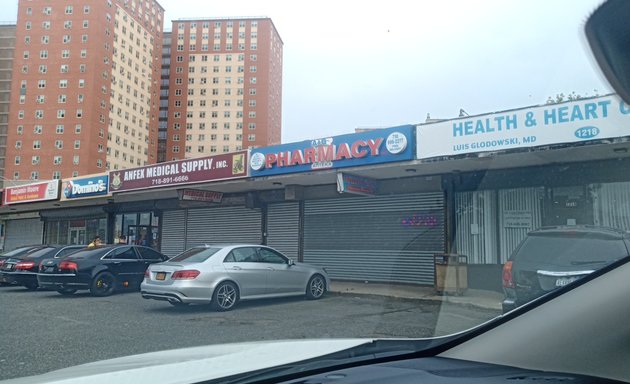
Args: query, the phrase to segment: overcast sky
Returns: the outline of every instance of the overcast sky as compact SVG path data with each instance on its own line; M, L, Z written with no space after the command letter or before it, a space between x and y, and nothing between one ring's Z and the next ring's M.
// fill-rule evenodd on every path
M316 2L293 1L237 0L222 1L158 0L166 10L167 29L172 18L266 16L272 19L284 43L283 84L283 143L353 132L356 127L381 127L423 122L429 112L432 118L457 117L460 107L471 115L544 103L550 95L574 92L587 96L608 93L609 89L595 69L586 47L582 29L587 17L601 1L597 0L458 1L360 0L320 0ZM3 0L0 20L16 21L17 0Z

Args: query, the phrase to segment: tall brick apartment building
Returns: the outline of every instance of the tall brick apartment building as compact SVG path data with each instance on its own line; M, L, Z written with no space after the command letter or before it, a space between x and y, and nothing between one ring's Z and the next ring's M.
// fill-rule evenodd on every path
M102 172L106 170L133 167L156 162L161 58L164 9L155 0L106 0L100 1L78 0L20 0L18 7L10 112L8 127L5 177L15 179L55 179Z
M172 25L168 98L168 120L165 160L173 160L234 151L261 146L279 144L281 139L282 61L283 43L271 19L267 18L216 19L174 20Z

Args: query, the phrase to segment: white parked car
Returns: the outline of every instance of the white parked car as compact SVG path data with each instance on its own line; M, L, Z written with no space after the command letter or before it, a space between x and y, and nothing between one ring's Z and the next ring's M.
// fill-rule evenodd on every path
M304 295L309 299L320 299L329 287L330 280L325 269L316 266L295 262L269 246L239 244L218 246L210 245L193 247L165 262L152 265L147 269L141 288L141 293L143 298L167 301L175 306L193 304L211 304L214 309L221 311L230 310L241 300L246 300Z

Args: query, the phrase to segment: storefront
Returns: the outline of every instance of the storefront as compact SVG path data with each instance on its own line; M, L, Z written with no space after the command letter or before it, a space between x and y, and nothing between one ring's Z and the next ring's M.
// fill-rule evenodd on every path
M477 288L501 289L500 269L528 232L546 226L566 226L591 225L630 229L630 175L626 174L630 163L627 156L627 128L630 124L630 108L613 95L596 98L464 118L444 122L417 126L418 158L451 162L454 172L447 176L451 182L447 194L452 195L451 252L468 256L470 286ZM473 168L483 162L485 169L465 171L465 167Z
M41 244L43 240L44 229L44 225L38 213L33 213L11 214L4 217L4 250L8 251L24 245ZM17 186L6 187L3 193L3 204L6 206L17 206L21 204L51 201L59 200L59 180L41 182Z
M256 149L252 153L250 163L250 176L261 177L311 172L322 180L321 185L286 185L285 192L286 201L267 205L266 218L266 242L301 261L325 267L332 278L349 280L431 284L433 280L433 255L445 251L445 202L439 177L424 179L410 177L404 182L393 180L386 170L380 171L369 166L407 161L413 159L413 127L404 126ZM283 181L292 184L300 184L300 177ZM368 169L375 177L368 177L360 173Z
M105 242L108 237L108 214L104 208L106 203L104 199L109 196L107 191L108 177L105 173L91 176L63 179L61 184L62 188L60 203L67 203L63 208L42 210L40 214L45 224L44 233L44 242L48 244L89 244L96 236L100 236ZM81 203L82 207L72 206Z
M144 245L159 249L168 256L173 256L192 246L208 243L218 243L253 241L259 243L261 238L261 217L260 210L245 209L245 197L237 204L232 201L217 208L188 208L188 206L211 206L221 205L222 195L201 189L202 184L220 180L229 180L246 177L247 151L199 158L167 162L154 165L110 172L109 190L117 197L130 193L136 194L159 189L177 190L179 199L168 207L158 208L154 200L116 204L113 208L115 217L114 232L115 241ZM242 236L251 233L250 228L257 228L252 237Z

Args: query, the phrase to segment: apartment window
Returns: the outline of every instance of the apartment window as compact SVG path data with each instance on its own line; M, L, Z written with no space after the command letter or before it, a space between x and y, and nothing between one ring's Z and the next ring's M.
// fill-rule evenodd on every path
M56 165L60 165L62 162L62 156L57 155L55 156L54 156L53 160L53 164Z
M74 143L74 149L80 149L80 140L75 140Z
M191 153L192 151L192 147L190 146L185 146L185 153Z
M62 64L60 67L60 73L68 73L69 69L69 65L65 64Z
M34 128L34 134L42 134L43 129L42 125L35 125Z
M78 84L79 88L83 88L85 85L85 80L83 79L79 79L79 80Z
M89 21L87 20L83 20L83 25L82 23L83 28L88 28L89 26Z
M80 134L81 132L82 127L81 124L77 124L76 126L75 124L75 134ZM103 138L103 131L102 128L99 132L99 137Z
M74 155L73 158L73 165L79 165L80 160L80 156L76 155Z
M71 5L69 5L65 7L65 14L72 14L73 12L73 6Z
M23 53L23 57L25 60L29 59L30 54L29 51L24 51Z
M248 137L248 141L251 142L255 141L256 139L256 138L255 134L249 134Z
M69 43L71 40L71 36L69 35L63 35L62 42L65 44Z
M59 109L57 112L57 118L65 118L66 111L64 110L66 109Z
M66 49L62 50L62 52L61 57L64 58L69 58L70 54L70 51Z
M248 125L248 129L251 130L255 130L256 128L256 123L249 123Z
M223 153L228 153L230 150L229 146L225 145L227 146L223 146Z
M180 135L176 134L174 135L173 136L173 141L179 141L180 139Z
M51 27L51 22L49 21L44 21L42 24L42 28L46 30L49 30Z
M64 132L64 125L57 125L56 128L56 133L59 134L63 134Z
M90 6L88 5L84 5L83 9L83 13L85 14L89 14L90 12Z
M249 91L249 95L256 95L256 88L250 88Z
M16 128L16 131L17 135L22 135L23 133L23 127L22 125L18 125Z
M86 71L86 65L84 64L80 64L79 69L80 69L80 73L85 73Z
M44 74L47 72L47 66L45 65L39 65L39 73Z
M73 171L72 176L73 177L77 177L79 175L78 171Z
M15 144L15 148L17 149L21 149L22 147L22 142L21 140L17 140Z
M81 41L83 42L81 43L87 43L88 39L88 35L87 34L83 34L82 37Z
M34 141L33 142L33 149L41 149L41 140L36 140Z
M179 146L173 146L172 151L174 153L179 153L179 148L180 150Z
M230 135L228 134L224 134L223 137L223 141L229 141L230 139Z
M52 175L52 179L54 180L58 180L61 179L61 172L59 171L54 171Z
M31 180L39 180L39 172L37 171L32 171L31 174Z
M46 80L39 80L38 83L38 88L42 89L46 87Z
M251 56L250 54L250 60L253 61L257 61L257 56L256 54L252 54Z
M103 164L101 159L97 159L96 164L96 165L98 168L102 168Z
M21 161L21 156L15 156L14 163L16 165L20 165Z
M82 49L80 52L81 59L82 58L86 58L87 56L87 51L86 49Z
M44 115L44 111L42 110L36 110L35 113L35 118L38 119L43 119Z
M248 116L250 118L255 118L256 116L256 112L254 111L249 111Z
M56 140L55 143L55 148L60 149L64 148L63 147L63 140Z

